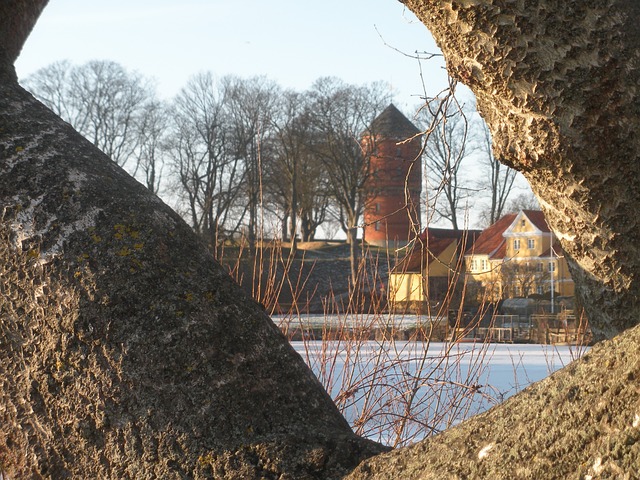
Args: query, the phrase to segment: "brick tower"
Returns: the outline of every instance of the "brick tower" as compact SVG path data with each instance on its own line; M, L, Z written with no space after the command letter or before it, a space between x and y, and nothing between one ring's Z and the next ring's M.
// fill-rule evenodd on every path
M369 131L363 134L362 145L369 158L369 176L365 185L366 199L364 214L364 239L367 244L395 248L406 245L420 230L420 200L422 181L420 154L422 146L419 130L391 103L372 123Z

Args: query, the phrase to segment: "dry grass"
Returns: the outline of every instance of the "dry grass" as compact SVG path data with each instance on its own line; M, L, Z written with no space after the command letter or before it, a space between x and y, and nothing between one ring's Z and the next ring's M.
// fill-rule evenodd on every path
M412 317L387 312L386 291L379 287L387 282L380 272L388 271L395 260L379 250L364 250L360 260L357 283L346 292L329 292L322 300L324 312L313 326L308 324L304 306L298 304L299 295L295 295L288 311L282 312L277 300L284 287L300 293L307 284L310 275L300 275L301 269L295 269L296 276L291 276L293 262L306 263L304 252L296 260L280 245L266 245L251 255L241 248L233 252L239 256L233 261L223 260L237 280L243 283L241 262L253 262L253 278L263 278L262 282L252 282L254 297L266 306L269 313L284 313L279 319L279 325L289 338L302 340L303 356L357 433L395 447L405 445L449 427L470 415L479 397L485 398L487 394L479 382L486 369L487 344L479 343L473 351L458 352L458 338L446 339L448 315L454 297L453 293L435 309L428 309L424 315Z
M491 353L488 341L479 340L472 348L461 348L460 342L468 341L468 334L478 328L481 318L492 315L488 304L481 304L471 322L465 321L465 299L467 288L461 263L451 267L455 273L451 288L438 303L427 303L423 314L415 316L389 312L385 290L379 287L387 284L385 274L397 260L380 249L365 249L360 256L357 282L346 291L317 292L309 282L317 260L306 259L313 248L324 248L327 244L305 245L294 258L286 244L261 242L253 253L242 244L223 253L235 255L222 260L239 283L250 285L253 296L262 303L270 314L280 314L276 321L289 339L299 341L298 349L357 434L373 439L394 447L403 446L439 432L476 413L479 403L498 404L504 394L483 383ZM323 310L313 321L307 316L309 303L305 296L310 292L321 297ZM292 293L289 304L280 301L284 289ZM576 359L585 351L582 347L575 347ZM519 364L513 365L516 388L520 388L515 373ZM249 270L251 279L243 277Z

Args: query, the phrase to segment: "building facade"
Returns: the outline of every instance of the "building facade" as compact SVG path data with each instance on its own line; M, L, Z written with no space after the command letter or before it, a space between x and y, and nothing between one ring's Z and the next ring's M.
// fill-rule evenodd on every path
M463 283L465 269L463 263L464 254L473 244L481 232L476 230L458 230L431 228L427 228L415 239L406 256L399 261L389 273L389 296L390 306L395 310L408 308L426 312L428 308L451 307L451 302L459 300L456 292Z
M472 248L465 253L465 261L468 277L482 285L484 300L497 301L507 298L528 297L533 295L548 296L552 301L554 297L573 297L575 292L574 286L562 248L548 226L541 211L533 210L523 210L516 214L507 214L482 233Z
M362 144L367 160L368 175L365 187L364 226L364 241L371 245L395 248L405 245L420 233L420 198L422 186L422 172L421 159L422 145L419 130L391 103L372 123L369 130L362 137Z

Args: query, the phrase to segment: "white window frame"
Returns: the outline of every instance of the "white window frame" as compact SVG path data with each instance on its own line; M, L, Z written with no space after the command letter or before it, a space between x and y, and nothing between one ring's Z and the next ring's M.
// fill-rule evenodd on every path
M527 242L528 249L534 249L535 247L535 239L528 239Z

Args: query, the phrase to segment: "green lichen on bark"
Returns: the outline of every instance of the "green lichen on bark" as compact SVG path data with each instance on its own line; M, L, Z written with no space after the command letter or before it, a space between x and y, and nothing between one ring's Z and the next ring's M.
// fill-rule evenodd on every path
M219 266L189 228L176 214L14 83L0 84L0 324L0 463L10 478L281 478L338 478L365 457L381 451L382 447L355 436L317 380L258 305L245 295Z

